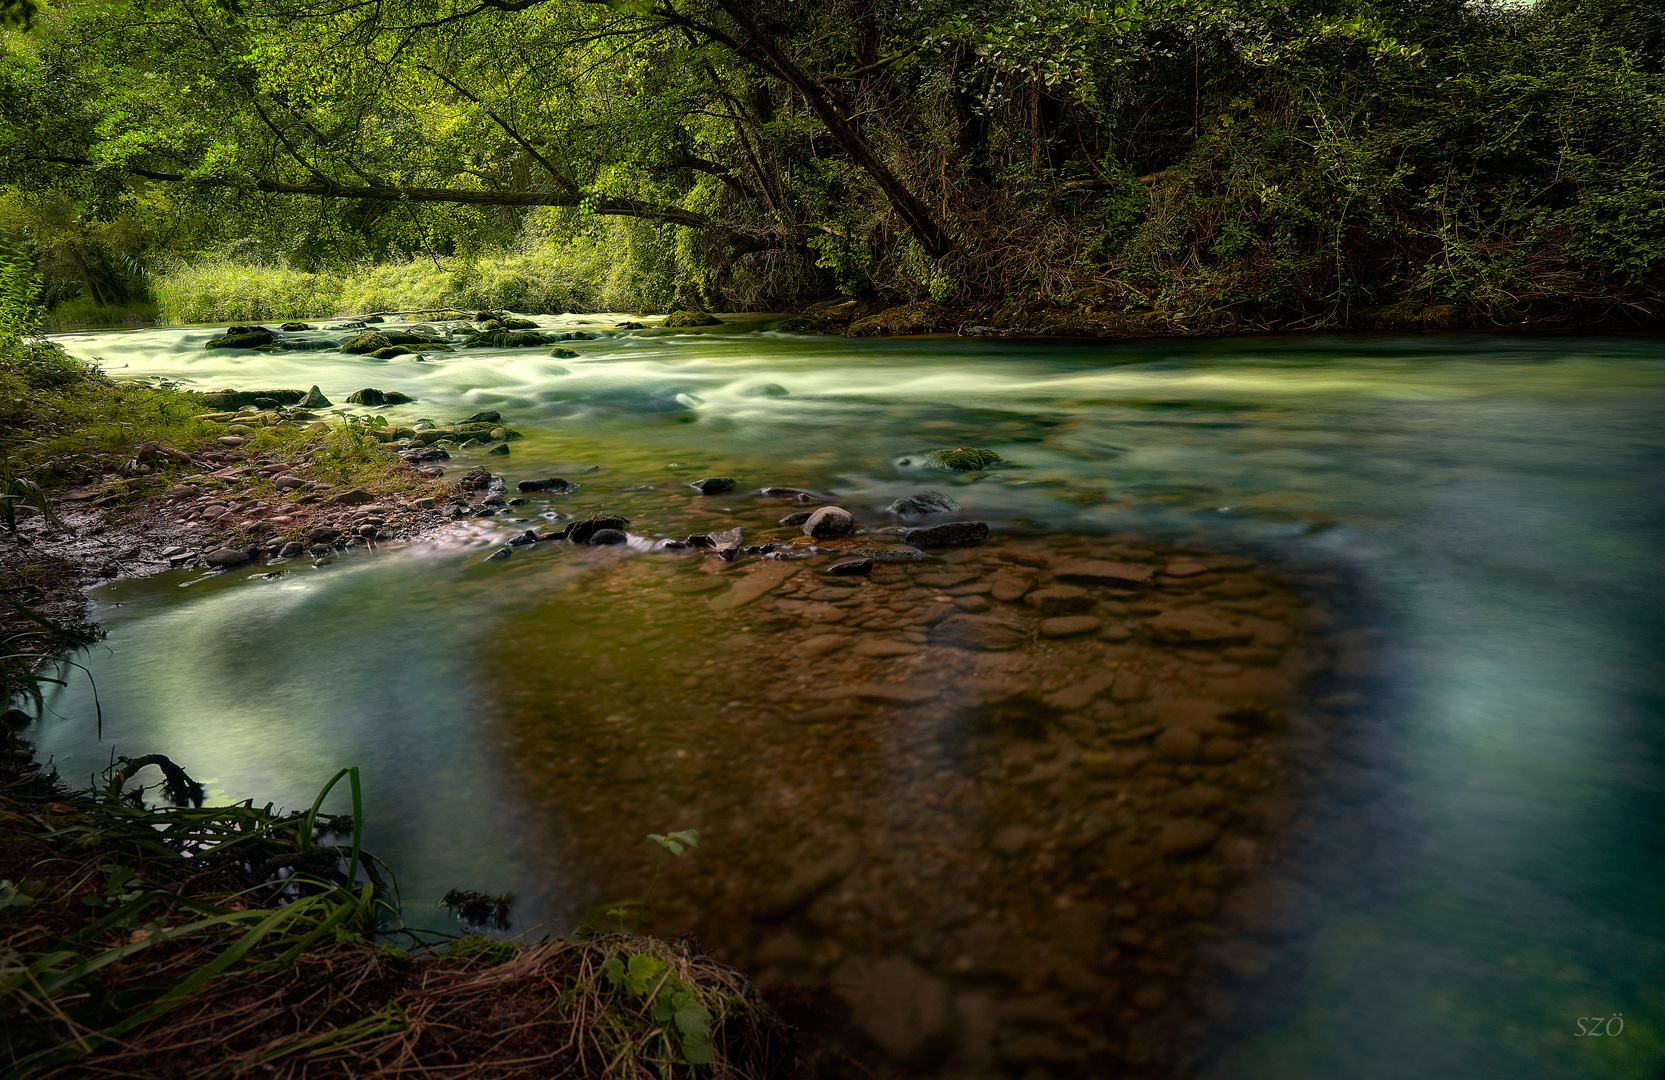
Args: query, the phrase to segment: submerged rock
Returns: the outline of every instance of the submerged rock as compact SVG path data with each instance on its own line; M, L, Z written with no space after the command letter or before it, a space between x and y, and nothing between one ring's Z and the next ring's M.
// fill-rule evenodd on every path
M886 509L890 514L900 517L915 517L960 511L962 506L944 493L933 490L909 494L894 501Z
M976 543L986 539L990 533L987 523L979 521L948 522L923 529L910 530L903 536L907 544L919 548L954 546Z
M930 639L933 644L941 644L981 651L1003 651L1019 647L1029 639L1022 626L997 616L965 614L950 615L930 630Z
M693 482L690 486L706 495L720 494L733 490L738 482L734 478L726 477L707 477Z
M510 454L509 448L506 442L500 443L486 452L488 456L506 456Z
M1203 610L1190 608L1165 612L1144 622L1143 627L1145 633L1156 640L1171 644L1198 643L1211 643L1246 640L1254 636L1251 632L1240 629Z
M827 567L825 573L832 576L854 576L871 574L875 561L871 558L860 558L842 561Z
M606 515L593 517L572 523L563 534L571 543L584 544L588 543L596 533L606 530L616 530L621 532L629 525L629 519L614 515Z
M628 534L619 529L609 528L602 528L593 531L589 538L588 543L593 546L625 544L628 540Z
M633 321L625 321L613 325L615 329L630 330L638 330L646 328L645 324Z

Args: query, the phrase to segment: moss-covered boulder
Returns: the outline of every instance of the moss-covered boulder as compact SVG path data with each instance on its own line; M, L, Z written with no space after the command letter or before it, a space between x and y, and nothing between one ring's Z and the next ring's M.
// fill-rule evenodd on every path
M926 456L925 463L928 467L960 471L978 471L1003 462L1004 458L994 451L969 447L935 450Z
M501 321L504 328L510 330L534 330L538 329L538 324L531 320L508 316L504 316Z
M204 406L217 411L234 410L249 406L268 408L275 405L292 405L300 403L306 395L302 390L274 390L242 391L226 389L221 391L203 393Z
M401 345L391 345L387 347L376 350L368 355L373 358L386 360L405 355L413 355L413 350Z
M558 358L575 358L579 356L578 352L570 348L558 347L551 351L550 356Z
M692 310L678 310L670 313L663 321L661 326L665 328L687 328L722 324L722 320L702 311Z
M386 336L376 331L366 331L350 338L339 347L341 352L353 354L370 354L390 347L392 344Z
M286 332L298 332L316 330L316 326L303 322L291 321L280 324L279 330Z
M556 340L567 341L581 341L596 340L597 335L582 331L569 331L555 335Z
M230 326L224 335L210 339L204 346L208 349L232 348L237 349L251 349L274 345L275 337L270 330L262 326Z
M923 302L896 306L850 323L845 334L854 337L910 335L953 331L956 325L947 309L937 303Z

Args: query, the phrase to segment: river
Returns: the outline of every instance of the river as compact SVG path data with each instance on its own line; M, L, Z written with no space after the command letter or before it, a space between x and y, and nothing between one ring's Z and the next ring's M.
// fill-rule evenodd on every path
M471 351L384 361L326 351L267 354L203 350L213 327L59 335L66 349L123 377L170 377L193 389L320 386L336 403L362 385L408 393L417 403L381 410L401 424L496 408L523 437L506 460L457 451L446 469L491 462L511 480L558 474L583 484L554 513L612 507L649 536L761 523L787 510L743 493L769 484L812 488L865 517L910 490L942 489L1001 534L1143 536L1302 567L1302 589L1324 590L1371 666L1365 692L1337 704L1349 724L1313 769L1358 780L1291 818L1293 873L1322 907L1258 982L1232 986L1207 1047L1181 1062L1221 1078L1658 1077L1665 1057L1665 491L1665 343L1656 337L1500 336L1283 337L1119 343L828 339L779 333L755 316L696 332L612 331L610 317L560 315L540 324L598 332L564 360L539 349ZM409 923L451 926L437 898L454 886L516 894L516 930L562 932L598 900L596 882L645 878L657 850L640 838L653 806L622 765L613 784L560 771L565 719L592 703L610 719L661 702L650 739L687 739L682 753L708 756L700 821L672 815L661 828L700 828L703 848L678 861L656 930L677 932L676 889L700 898L701 857L723 867L725 831L755 853L773 843L760 822L791 819L793 807L720 797L755 735L722 735L715 712L747 709L745 693L698 717L676 715L676 697L720 651L693 615L637 613L629 574L654 576L654 554L601 560L535 552L483 565L503 519L480 519L434 544L352 556L274 577L183 571L104 585L91 594L109 637L88 656L105 717L98 737L85 684L74 683L33 737L72 781L99 771L114 753L166 752L207 783L213 798L303 806L340 765L361 765L369 794L367 846L397 868ZM955 445L994 448L1011 464L970 478L923 468L924 453ZM963 1027L1003 991L997 978L953 1000ZM709 474L738 478L735 494L702 499L686 484ZM1000 1057L1011 1076L1073 1068L1038 1051L1038 1066ZM632 753L629 737L603 744L572 739L575 754ZM804 943L777 932L757 956L787 956Z

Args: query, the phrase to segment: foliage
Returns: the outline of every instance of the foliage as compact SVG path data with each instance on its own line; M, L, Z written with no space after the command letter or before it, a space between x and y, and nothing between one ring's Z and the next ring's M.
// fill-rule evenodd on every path
M265 0L204 15L193 0L74 4L41 15L34 35L9 35L0 58L0 186L52 203L25 222L61 278L94 241L115 252L141 234L181 260L151 281L165 317L216 322L398 305L572 308L768 307L840 290L894 299L1003 299L1203 325L1216 315L1280 326L1344 323L1387 304L1450 307L1500 319L1571 308L1654 314L1665 269L1665 14L1643 0L1552 0L1522 6L1419 0L1116 0L1016 0L877 5L742 0L505 4L404 0L372 6Z

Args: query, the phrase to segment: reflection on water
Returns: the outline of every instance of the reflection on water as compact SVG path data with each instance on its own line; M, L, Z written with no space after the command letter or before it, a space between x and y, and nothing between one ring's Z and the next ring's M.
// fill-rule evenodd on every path
M1136 533L1307 565L1344 564L1371 599L1341 650L1342 673L1370 681L1323 707L1339 719L1299 831L1307 853L1263 913L1299 924L1215 953L1205 1005L1240 1041L1209 1068L1240 1076L1649 1076L1665 1061L1665 861L1659 858L1665 672L1661 672L1665 347L1650 339L1366 338L1059 346L1008 342L820 340L752 332L744 326L696 335L614 334L563 360L493 351L379 361L324 352L237 356L202 351L208 331L148 331L64 338L79 355L105 357L119 375L170 375L199 388L320 385L335 400L366 384L417 396L390 419L449 419L489 405L525 434L502 469L510 480L598 464L562 510L616 509L646 535L761 524L773 511L751 496L696 497L684 484L711 473L830 492L868 526L896 494L935 486L1003 532ZM785 851L810 866L825 843L756 834L769 820L809 829L780 798L805 785L704 761L705 785L728 801L725 821L655 820L652 744L683 690L704 703L705 660L766 656L734 635L780 635L783 627L713 628L705 594L666 591L651 620L636 619L625 574L678 575L673 557L583 559L551 550L482 567L487 537L516 523L488 518L449 546L347 559L278 579L165 577L98 590L110 639L91 661L105 700L105 744L94 741L82 690L66 696L40 740L72 777L94 771L112 752L167 751L225 793L302 805L338 764L361 763L373 793L372 846L401 868L410 921L438 923L434 900L453 884L522 894L522 918L556 923L649 867L642 827L706 829L712 857L681 862L654 925L672 931L682 903L717 910L743 886L725 875L740 837L760 876ZM917 829L939 764L921 743L879 741L808 788L864 792L859 810L814 828L871 838ZM781 930L727 944L783 971L815 965L820 941L783 921ZM1014 467L972 479L919 470L920 451L957 444L996 448ZM752 755L786 777L784 749L842 736L761 716ZM1000 809L972 825L943 824L968 864L999 861ZM686 724L689 757L705 752L695 732L731 723L723 706L798 686L745 685ZM959 943L884 957L954 981ZM1026 1000L1091 998L1038 960ZM959 992L1007 1002L1026 975L973 973ZM577 704L600 719L617 748L561 726ZM1002 1067L1068 1071L1039 1041ZM907 925L875 897L856 889L867 927ZM1624 1014L1620 1037L1580 1038L1578 1019ZM1085 809L1036 806L1070 834L1087 824ZM614 772L611 784L562 775L572 757ZM957 884L925 921L984 900ZM1018 1021L1063 1042L1057 1013ZM975 998L950 1010L966 1029L978 1028ZM850 978L911 978L889 967Z

